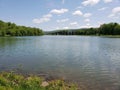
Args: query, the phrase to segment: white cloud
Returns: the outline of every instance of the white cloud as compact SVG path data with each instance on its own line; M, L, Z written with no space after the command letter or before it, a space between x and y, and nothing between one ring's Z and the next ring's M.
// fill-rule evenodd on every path
M111 17L109 18L116 16L113 14L111 14L107 17Z
M80 10L76 10L73 14L74 15L82 16L83 14Z
M41 18L37 18L33 19L33 23L37 23L38 24L50 21L50 20L52 16L51 14L46 14L48 15L45 15Z
M105 23L106 22L100 21L97 22L99 26Z
M106 3L108 3L114 1L112 0L102 0Z
M69 29L69 27L63 27L63 29Z
M50 18L41 18L39 19L33 19L33 22L39 24L41 23L50 21Z
M61 14L65 13L69 11L68 9L54 9L50 11L50 13L55 14Z
M84 26L80 26L80 28L89 28L89 26L85 25Z
M85 19L85 22L90 22L90 19Z
M84 17L89 17L93 15L90 13L86 13L85 12Z
M85 6L90 5L92 6L98 3L99 3L100 0L86 0L81 3Z
M109 7L104 7L102 8L97 9L100 11L103 11L107 9Z
M57 20L58 23L62 22L66 22L70 19L67 18L65 19Z
M120 17L120 7L116 7L112 9L112 13L107 17Z
M94 26L90 25L90 23L85 24L87 25L81 26L79 27L82 28L89 28Z
M52 16L52 14L48 14L43 16L45 18L51 18Z
M117 7L113 8L112 12L115 14L120 13L120 7Z
M75 9L80 9L84 7L81 6L79 6Z
M70 26L77 25L79 24L77 22L73 22L69 24L72 25Z
M90 24L88 23L85 25L90 26Z

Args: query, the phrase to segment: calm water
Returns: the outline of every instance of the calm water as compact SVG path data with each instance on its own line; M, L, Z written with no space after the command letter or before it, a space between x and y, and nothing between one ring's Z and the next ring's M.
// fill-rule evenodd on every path
M42 73L63 78L67 80L70 80L78 83L80 87L84 90L120 90L120 38L104 38L100 37L80 36L39 36L37 37L0 37L0 71L6 70L10 70L21 67L19 68L25 71L23 72L29 72L33 73L34 72L38 73Z

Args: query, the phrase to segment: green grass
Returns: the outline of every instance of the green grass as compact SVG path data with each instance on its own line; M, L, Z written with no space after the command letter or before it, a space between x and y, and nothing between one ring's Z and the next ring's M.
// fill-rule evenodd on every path
M20 75L21 74L16 74L12 72L8 73L9 72L3 72L1 73L0 74L0 90L77 90L77 86L73 84L69 84L65 82L62 80L56 80L48 81L48 85L46 86L42 86L43 81L44 83L44 78L32 75L28 76Z

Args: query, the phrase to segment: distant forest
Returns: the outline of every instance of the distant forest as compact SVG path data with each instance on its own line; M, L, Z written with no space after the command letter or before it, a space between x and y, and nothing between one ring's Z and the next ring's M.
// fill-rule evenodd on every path
M42 30L38 28L34 28L23 26L19 26L14 23L8 22L4 22L0 20L0 36L36 36L43 35L43 31Z
M120 24L116 23L107 23L109 24L104 24L97 28L88 28L78 29L64 30L59 30L47 32L44 32L49 35L49 34L52 35L120 35Z
M35 28L23 26L19 26L14 23L9 22L5 22L1 20L0 21L0 36L39 36L44 34L49 35L120 35L120 24L116 23L114 23L102 24L100 27L96 28L90 28L74 29L63 30L59 30L44 32L40 29L39 28Z

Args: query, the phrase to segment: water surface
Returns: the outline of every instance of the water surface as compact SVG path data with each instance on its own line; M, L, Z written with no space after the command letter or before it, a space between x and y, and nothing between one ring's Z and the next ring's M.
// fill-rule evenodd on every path
M52 76L55 76L78 83L80 87L84 90L120 90L120 38L107 38L88 36L37 36L33 37L0 37L0 71L16 69L20 66L24 72L28 72L33 73L33 72L40 73L45 73Z

